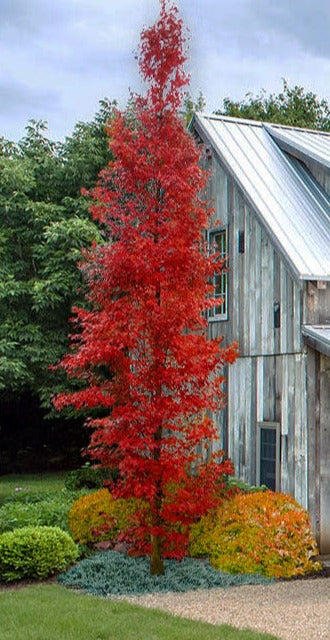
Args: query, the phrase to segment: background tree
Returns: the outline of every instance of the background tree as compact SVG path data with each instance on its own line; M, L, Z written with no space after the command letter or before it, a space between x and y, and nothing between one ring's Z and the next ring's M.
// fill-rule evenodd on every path
M206 105L206 101L202 92L200 91L196 100L195 101L189 92L185 92L183 100L183 107L182 114L185 120L186 125L188 126L194 113L197 112L203 112Z
M155 25L142 31L139 58L140 73L149 86L146 97L135 97L135 119L117 113L109 129L111 149L116 159L101 174L99 184L92 192L95 202L92 209L95 218L108 229L113 242L96 247L87 255L83 269L89 288L88 299L91 309L76 308L77 333L73 337L72 350L61 363L69 376L83 380L87 388L72 393L62 394L56 400L56 407L72 406L76 409L102 409L103 416L88 421L93 430L89 454L104 466L119 469L119 479L113 490L117 496L141 498L148 506L145 522L141 521L140 531L148 530L150 534L151 573L163 573L163 557L164 551L179 554L180 531L168 524L189 524L216 502L223 472L232 472L231 464L221 465L211 456L206 465L195 447L206 447L217 434L207 412L218 409L222 402L222 365L235 360L235 346L220 347L221 340L207 340L205 310L213 304L207 279L221 267L215 254L208 255L201 233L207 228L209 208L199 197L207 178L198 165L199 152L178 113L182 89L188 82L182 66L186 58L183 25L175 6L160 0L160 17Z
M328 102L324 99L319 99L315 93L306 91L303 87L299 86L290 87L286 80L283 80L283 90L278 94L271 94L267 95L263 89L258 96L247 92L243 101L233 101L229 98L225 98L223 102L223 108L214 113L230 116L270 122L287 125L329 131L330 129L330 108Z
M25 136L16 144L0 139L0 403L1 471L12 470L14 465L33 465L33 460L46 463L49 438L54 442L54 449L70 450L65 434L70 434L69 423L62 428L54 423L42 423L46 412L38 410L41 404L50 410L50 394L62 388L64 377L49 369L49 365L56 363L68 349L68 321L72 306L83 299L81 274L76 266L83 248L103 239L100 229L91 219L88 209L88 201L81 193L81 187L91 188L95 183L100 169L105 166L111 157L104 125L113 116L113 102L102 100L99 111L90 123L77 123L72 135L61 144L48 140L46 123L32 120L27 124ZM82 440L79 436L77 450Z

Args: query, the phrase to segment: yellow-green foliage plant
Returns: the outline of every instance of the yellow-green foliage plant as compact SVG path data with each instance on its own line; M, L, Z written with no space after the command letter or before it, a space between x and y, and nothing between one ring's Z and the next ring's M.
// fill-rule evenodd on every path
M105 540L116 540L120 534L124 533L133 525L134 517L138 507L138 501L134 499L114 499L108 489L102 489L82 497L75 501L69 514L69 526L70 532L74 541L83 544L92 543Z
M190 555L195 556L208 556L213 567L219 570L231 573L259 573L265 576L279 578L307 574L322 569L321 564L311 559L319 553L312 533L308 513L291 496L270 491L259 493L239 494L228 500L225 500L217 510L205 516L196 524L192 526L190 534Z

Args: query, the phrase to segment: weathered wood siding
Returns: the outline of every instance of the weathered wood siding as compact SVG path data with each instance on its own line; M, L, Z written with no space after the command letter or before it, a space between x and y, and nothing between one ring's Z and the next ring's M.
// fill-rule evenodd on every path
M294 496L301 505L308 506L308 458L306 372L306 354L301 354L239 358L229 369L228 424L228 453L234 464L236 474L246 481L255 484L256 480L256 422L278 422L281 426L281 455L280 490Z
M213 174L210 182L209 197L214 201L215 211L211 224L219 227L219 221L228 226L229 262L229 298L228 321L210 320L209 331L211 337L224 336L226 342L238 341L241 356L270 355L301 352L301 328L303 304L302 287L291 276L275 250L267 234L258 222L255 214L245 202L240 190L226 173L218 161L213 159ZM280 328L274 328L274 304L280 304ZM239 232L244 232L244 253L238 253Z
M309 436L308 440L309 492L309 508L313 529L317 537L322 553L330 553L330 430L330 358L329 358L308 347L308 376L307 380L308 388L308 420Z
M320 354L316 351L308 347L307 352L307 391L309 400L308 405L308 469L309 481L308 504L313 530L318 540L320 537L320 410L319 377Z
M306 305L305 322L308 324L321 324L330 322L330 282L321 282L313 281L307 283L306 296Z
M330 553L330 358L320 354L320 546L323 553Z
M330 553L330 360L304 345L301 330L303 323L316 324L330 321L330 284L313 282L301 283L293 276L272 243L268 235L231 176L227 175L219 160L213 157L213 174L209 184L208 197L214 200L215 212L210 226L219 228L219 219L228 229L229 263L229 300L227 320L209 319L209 335L213 337L224 336L225 344L238 340L240 356L228 371L228 406L226 411L217 417L222 442L235 466L236 475L253 484L256 482L257 422L274 422L280 424L280 490L294 496L298 502L309 509L315 534L321 545L321 551ZM330 195L330 172L322 171L316 165L309 168ZM276 328L274 320L274 304L280 304L280 326ZM244 232L244 253L239 253L239 232Z

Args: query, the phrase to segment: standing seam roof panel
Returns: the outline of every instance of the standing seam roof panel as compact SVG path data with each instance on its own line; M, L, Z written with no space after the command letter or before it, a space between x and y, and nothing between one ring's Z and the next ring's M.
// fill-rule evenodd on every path
M211 116L196 115L196 120L238 181L241 187L255 207L265 225L274 237L291 264L302 279L330 279L330 200L312 176L298 164L290 160L278 146L262 124ZM327 139L330 150L330 135Z
M326 167L330 169L330 134L325 132L318 132L310 130L306 131L301 129L285 127L278 125L267 125L267 130L273 138L277 141L280 146L284 143L286 144L294 150L300 152L307 157L315 160Z
M295 200L287 197L291 193L282 190L279 181L268 170L269 162L263 166L264 172L268 173L266 180L260 176L261 163L257 161L261 160L256 151L255 146L256 139L253 140L253 144L250 143L250 147L246 150L246 145L240 141L240 145L237 146L238 141L229 130L236 126L236 137L238 132L240 136L242 130L250 133L252 128L245 125L228 125L222 133L222 141L224 142L226 138L226 133L232 136L232 141L236 146L232 149L236 157L241 150L249 163L255 155L253 167L258 166L259 172L254 171L253 181L251 185L255 192L253 197L257 202L259 198L263 198L263 203L267 208L272 218L272 212L281 207L288 210L297 204ZM293 220L291 226L295 227L295 235L296 241L303 245L300 252L303 256L308 250L306 238L299 238L299 232L300 224L295 224ZM272 226L278 227L277 231L282 237L286 235L284 227L279 226L277 219L272 219ZM302 258L298 270L301 273L308 269L308 266ZM272 182L273 191L267 190L267 181L268 185ZM287 171L281 176L283 181L287 180ZM248 180L251 180L241 165L240 169L244 172ZM256 132L256 127L253 127L254 137ZM267 160L269 161L269 150L268 148ZM282 157L281 159L286 163L286 158ZM277 192L275 198L274 185ZM260 127L261 136L264 133ZM297 197L297 189L295 189L295 196ZM264 148L261 145L261 154ZM315 270L319 268L316 263ZM266 141L271 144L271 139ZM256 142L260 143L259 138ZM247 137L242 134L245 139ZM266 189L262 188L266 185Z

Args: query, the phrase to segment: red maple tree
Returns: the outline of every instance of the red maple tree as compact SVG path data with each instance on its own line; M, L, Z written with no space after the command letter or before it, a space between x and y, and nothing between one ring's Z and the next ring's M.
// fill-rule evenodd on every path
M142 76L149 86L145 97L136 97L134 118L118 112L109 127L110 145L116 159L102 173L92 195L95 201L91 209L95 218L107 229L111 241L104 245L94 247L82 265L89 289L89 310L74 309L79 330L72 338L72 349L61 364L69 375L83 379L86 388L73 393L61 394L55 401L58 409L69 404L77 408L102 408L103 417L89 419L93 432L89 449L90 455L104 466L119 469L119 479L112 489L116 496L135 496L148 505L148 518L144 524L150 535L151 573L163 573L163 553L183 554L182 533L175 523L189 524L215 504L219 491L219 483L224 473L232 473L232 464L210 456L206 462L202 451L217 434L209 415L223 404L222 367L236 358L236 345L221 347L221 340L207 340L206 309L212 305L210 279L219 266L218 256L209 252L203 240L203 232L207 227L210 209L200 196L208 178L199 165L199 150L178 114L182 89L189 81L182 67L186 59L184 27L175 5L160 0L160 17L154 25L142 31L138 59Z

